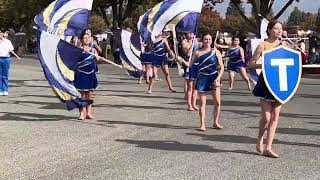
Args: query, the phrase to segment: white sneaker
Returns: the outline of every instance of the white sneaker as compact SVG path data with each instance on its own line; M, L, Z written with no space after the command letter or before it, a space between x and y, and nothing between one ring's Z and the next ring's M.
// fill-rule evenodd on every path
M3 96L5 94L2 92L0 92L0 96Z
M8 92L3 92L3 96L8 96Z

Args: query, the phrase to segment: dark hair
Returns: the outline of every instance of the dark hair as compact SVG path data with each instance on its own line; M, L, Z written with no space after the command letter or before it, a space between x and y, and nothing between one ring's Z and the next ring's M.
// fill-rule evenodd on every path
M85 35L89 35L89 34L85 32L87 31L83 31L80 36L80 40L84 40L83 39Z
M205 36L210 35L212 38L211 34L206 32L206 33L203 34L202 39L203 40Z
M269 30L273 30L272 29L277 23L281 24L282 27L284 25L279 21L275 20L271 20L268 25L267 28L267 35L270 35Z
M240 38L241 37L237 35L232 37L232 40L233 42L236 38L240 40L239 41L241 41Z

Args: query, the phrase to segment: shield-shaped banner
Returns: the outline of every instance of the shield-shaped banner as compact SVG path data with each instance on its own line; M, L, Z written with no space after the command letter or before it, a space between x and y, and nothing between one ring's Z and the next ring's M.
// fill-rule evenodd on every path
M264 79L267 86L272 95L282 104L286 103L295 93L299 85L301 77L302 67L301 55L299 51L296 51L283 46L280 46L276 48L268 51L264 51L262 54L263 63L262 61L262 70Z

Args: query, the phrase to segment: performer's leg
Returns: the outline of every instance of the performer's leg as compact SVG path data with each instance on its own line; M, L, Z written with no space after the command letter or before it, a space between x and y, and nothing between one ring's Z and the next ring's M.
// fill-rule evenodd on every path
M78 119L80 120L84 120L86 116L86 107L80 107L79 109L80 115ZM81 97L82 99L86 99L85 92L83 91L79 92L81 93Z
M87 114L86 118L89 119L93 119L94 118L93 115L93 110L92 103L90 103L87 107ZM89 101L93 101L92 95L93 93L93 91L87 91L86 94L87 98Z
M142 84L143 75L139 78L138 83L138 84Z
M150 83L150 79L151 79L153 75L152 64L146 64L146 83L149 84Z
M198 92L195 87L195 80L192 80L192 105L193 109L198 110L199 110L199 109L196 104L198 95Z
M188 87L188 83L186 79L184 82L184 92L185 96L184 94L184 99L187 100L188 94L188 90L187 92Z
M162 70L164 75L170 91L172 92L176 92L177 91L173 88L172 83L170 77L169 68L167 64L162 66Z
M271 118L268 126L267 137L266 148L264 152L264 155L271 157L278 158L279 156L275 153L272 150L272 144L274 139L275 133L276 130L278 125L280 112L282 107L281 104L276 103L272 103L272 108L271 115L272 113Z
M159 80L158 73L158 67L155 65L153 65L153 75L156 81L157 80L158 81Z
M249 77L248 76L245 68L241 68L240 70L240 74L242 77L246 82L249 90L251 90L251 86Z
M257 142L256 149L258 153L262 153L263 149L263 136L265 132L266 128L267 128L271 118L271 113L272 107L271 103L263 99L260 100L261 112L261 118L259 124L259 132Z
M195 111L195 110L192 105L192 101L193 85L193 81L191 80L187 80L187 101L188 109L186 110L191 111Z
M228 90L232 90L233 88L234 82L235 72L231 71L229 71L229 86Z
M155 82L155 78L154 73L153 75L150 79L150 83L149 84L147 93L150 94L152 93L152 89Z
M215 91L214 89L212 96L213 95L214 111L214 119L213 128L217 129L221 129L224 127L222 126L221 126L219 122L220 118L221 106L221 92L220 87L216 87Z
M204 131L206 130L205 121L206 105L206 99L207 97L205 93L199 93L200 99L200 109L199 113L200 119L200 130Z

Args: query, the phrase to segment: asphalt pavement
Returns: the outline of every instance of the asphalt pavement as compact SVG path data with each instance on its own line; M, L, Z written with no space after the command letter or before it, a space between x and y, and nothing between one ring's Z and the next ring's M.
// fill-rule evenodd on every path
M186 112L186 104L183 91L184 82L177 74L177 69L170 69L174 86L179 92L170 93L164 80L158 81L152 94L147 94L147 84L137 84L137 80L130 77L121 69L106 64L100 65L99 86L95 94L94 114L95 120L77 121L78 111L67 111L64 105L58 101L44 77L39 62L29 58L25 58L21 61L15 60L11 66L9 97L0 96L0 179L167 179L277 179L320 179L320 80L316 78L303 78L297 93L292 100L283 107L273 147L275 151L280 154L280 158L274 159L258 155L255 151L255 146L260 116L259 100L251 95L238 74L234 90L228 92L227 77L225 72L222 90L222 105L221 122L225 129L221 130L211 129L213 116L212 97L209 98L206 119L208 130L204 132L197 131L199 124L198 112ZM159 76L163 79L162 71Z

